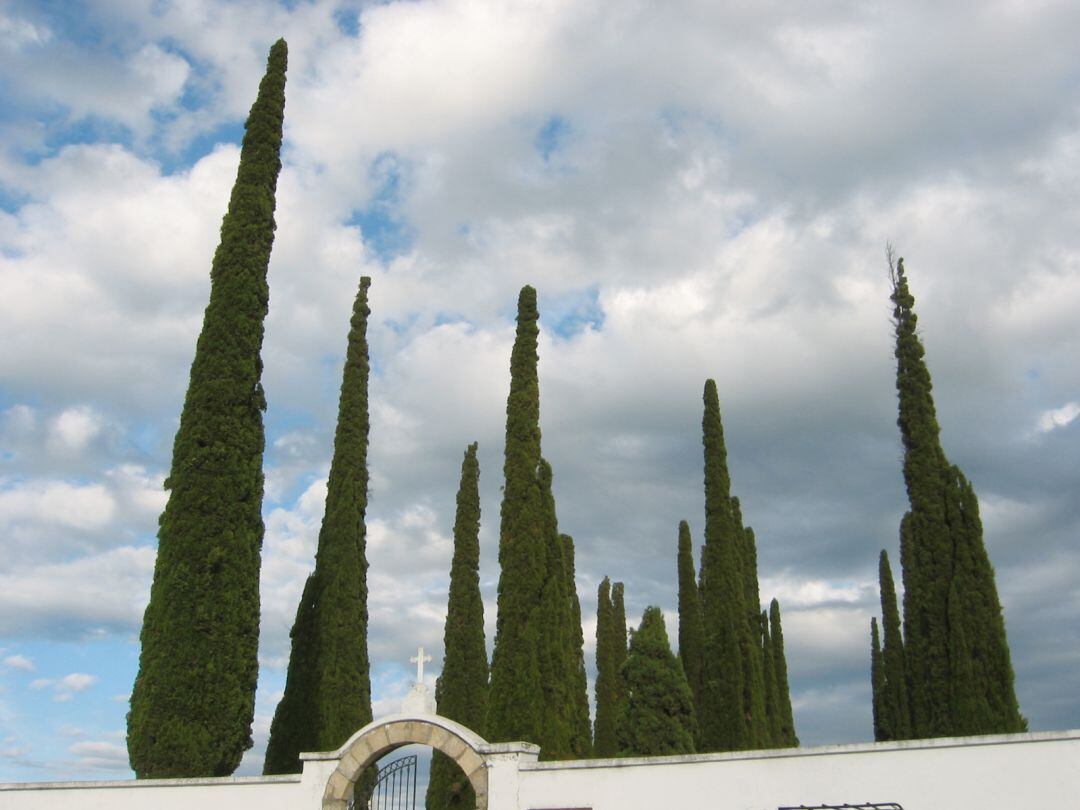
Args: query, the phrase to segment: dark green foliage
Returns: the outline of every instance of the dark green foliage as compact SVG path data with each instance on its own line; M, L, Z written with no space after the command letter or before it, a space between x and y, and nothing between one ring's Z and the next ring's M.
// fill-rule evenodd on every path
M993 571L986 553L975 492L960 470L949 463L941 447L930 379L902 260L893 267L890 256L893 292L899 410L898 422L904 448L904 477L910 508L901 523L901 556L904 584L904 641L913 737L1022 731L1026 727L1014 693L1014 678Z
M576 589L574 540L568 535L562 533L559 537L562 549L569 609L567 641L568 681L568 705L570 709L569 728L569 750L571 758L586 758L592 754L591 726L589 712L588 689L584 657L584 644L580 603Z
M628 656L622 670L627 687L627 702L616 727L621 754L648 756L694 753L695 749L696 722L692 694L679 660L671 651L662 613L658 607L650 607L645 610L640 627L633 633Z
M871 676L872 698L872 712L875 741L882 741L890 739L887 723L888 708L886 704L885 675L885 667L876 617L871 617Z
M591 748L587 687L585 675L580 609L574 577L574 551L572 538L559 532L552 486L553 476L550 464L542 458L538 470L544 514L545 547L548 561L547 572L541 599L540 668L545 707L541 757L548 760L579 758L587 756Z
M367 649L367 609L365 519L368 486L367 453L369 427L368 400L367 291L371 279L363 277L354 304L339 402L339 412L327 489L326 507L318 542L315 569L307 581L292 633L292 646L285 690L272 722L264 768L266 774L300 772L299 752L336 749L371 719L369 663Z
M479 531L480 523L478 444L474 443L467 448L462 465L454 529L454 551L451 567L447 617L444 634L444 663L436 688L438 713L483 735L487 706L488 666L484 635L483 606L479 584ZM451 808L470 810L475 807L475 795L464 773L450 758L438 751L434 751L426 800L428 810Z
M777 701L780 724L780 735L776 743L783 747L798 747L799 740L795 732L785 651L779 601L774 598L770 604L770 639L777 692Z
M907 693L907 680L904 649L899 612L892 573L887 554L883 549L879 558L879 586L883 625L881 686L882 694L880 717L875 712L875 739L880 741L887 740L901 740L911 738L911 719Z
M287 46L281 39L270 50L267 68L248 118L237 175L212 264L210 296L190 373L189 385L173 447L172 467L165 484L170 496L160 520L158 553L150 598L142 627L139 671L133 687L127 737L130 763L139 778L231 775L250 746L258 666L259 574L263 527L262 516L264 431L261 417L266 405L261 382L261 348L268 303L267 269L274 235L275 192L280 167Z
M517 333L511 359L511 378L507 409L507 426L499 551L500 573L495 643L492 659L487 731L492 741L523 740L540 744L542 759L561 759L587 755L589 750L588 713L579 604L574 579L573 541L558 531L550 465L541 456L537 365L538 317L535 289L526 285L519 296Z
M623 707L621 702L626 690L620 668L626 657L625 616L620 626L617 620L609 580L606 576L599 585L597 610L596 651L597 676L595 684L596 712L594 735L594 754L598 757L612 757L618 754L619 748L616 736L616 726Z
M546 710L540 671L541 603L548 570L547 522L538 472L541 460L537 363L538 317L535 289L524 286L518 300L517 333L512 353L510 391L508 396L503 495L500 525L498 607L486 728L490 741L525 740L543 745Z
M706 519L701 576L701 605L705 638L700 713L700 748L705 751L739 750L764 747L770 744L766 714L754 536L743 524L738 499L732 497L717 391L713 379L705 383L703 426Z
M769 630L769 620L767 611L762 611L760 615L761 633L761 640L764 669L765 706L770 744L773 747L782 747L782 741L780 708L773 651Z
M694 697L696 707L700 707L702 683L703 651L704 631L697 582L695 575L690 528L686 520L679 523L678 546L678 564L679 656Z

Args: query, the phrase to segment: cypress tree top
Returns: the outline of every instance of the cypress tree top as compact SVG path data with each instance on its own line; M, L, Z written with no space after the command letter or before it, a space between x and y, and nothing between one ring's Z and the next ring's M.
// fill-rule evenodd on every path
M151 595L142 627L140 661L128 717L128 749L132 766L139 778L231 775L250 746L258 665L259 587L263 489L262 456L264 448L262 413L266 405L261 382L261 348L268 303L267 269L274 236L275 191L280 166L287 46L281 39L270 50L267 67L246 124L239 166L211 269L211 289L173 449L172 466L164 487L171 493L160 520L158 552Z

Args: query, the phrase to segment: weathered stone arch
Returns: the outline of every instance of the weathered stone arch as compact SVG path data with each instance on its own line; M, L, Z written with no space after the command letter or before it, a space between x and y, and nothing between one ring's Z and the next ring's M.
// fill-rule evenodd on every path
M353 735L336 753L339 763L326 784L322 802L322 810L346 810L348 800L352 797L356 781L366 768L388 752L408 744L424 744L440 751L455 761L466 775L476 795L476 810L488 810L488 775L483 751L489 746L481 737L462 725L438 715L395 715L372 722Z

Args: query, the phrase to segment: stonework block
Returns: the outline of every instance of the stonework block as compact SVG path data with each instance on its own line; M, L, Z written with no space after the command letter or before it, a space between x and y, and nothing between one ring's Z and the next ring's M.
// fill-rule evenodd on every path
M451 758L456 760L463 752L469 749L465 742L455 735L440 729L445 736L445 741L440 745L436 746ZM435 746L434 741L431 745Z
M352 781L344 774L340 770L336 770L331 776L324 793L324 798L337 799L344 799L347 795L352 786Z
M393 744L389 738L386 726L380 726L369 733L367 738L371 743L373 753L377 755L383 752Z
M353 748L346 752L340 761L338 769L354 782L358 775L363 762L356 754L356 745Z
M471 749L467 749L454 759L465 774L470 776L477 768L483 768L484 762L481 756Z

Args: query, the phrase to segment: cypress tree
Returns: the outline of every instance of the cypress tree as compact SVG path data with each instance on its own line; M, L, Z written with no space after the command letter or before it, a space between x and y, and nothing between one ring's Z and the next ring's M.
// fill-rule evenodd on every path
M658 607L650 607L645 610L640 627L633 634L627 659L622 670L627 686L627 702L620 716L617 731L621 753L625 755L668 755L693 753L696 725L692 694L679 660L671 651L662 613Z
M559 533L555 502L552 489L553 475L551 465L541 458L538 473L544 517L545 546L548 564L542 593L539 618L541 622L539 660L545 710L541 754L544 759L565 759L585 757L591 748L587 687L585 675L580 609L574 578L574 553L572 537Z
M444 663L436 688L436 698L439 714L456 721L483 735L487 703L488 666L484 634L483 606L479 583L479 529L480 525L479 470L476 442L467 447L462 465L454 528L454 552L451 566L448 606L444 635ZM440 751L434 751L426 800L428 810L451 808L470 810L475 806L475 795L461 768Z
M887 554L883 549L879 558L879 588L882 612L883 638L882 643L883 711L880 726L883 737L874 736L878 740L902 740L911 738L911 720L907 692L905 656L899 612L892 573ZM875 735L879 728L875 723Z
M527 285L521 291L518 302L517 332L511 358L511 376L507 410L503 500L501 506L500 525L498 607L486 728L490 741L526 740L544 745L546 711L541 675L540 652L542 620L541 604L549 563L545 529L547 521L537 472L541 463L537 342L539 331L535 289Z
M571 708L569 750L571 758L586 758L592 754L591 727L589 710L587 678L584 657L584 645L580 603L576 587L575 553L573 539L568 535L562 533L559 537L562 549L569 610L569 623L567 659L569 663L569 704Z
M307 581L292 633L292 650L284 695L274 714L264 768L265 774L300 772L299 752L314 750L331 750L341 745L356 731L371 720L369 663L367 649L367 573L365 519L368 481L367 456L369 421L367 396L369 369L368 349L366 338L369 278L363 277L354 303L339 401L339 411L327 489L326 506L318 541L315 568Z
M211 268L211 292L190 373L189 384L173 447L172 466L165 484L170 496L159 523L159 545L150 599L143 620L139 669L132 691L127 734L130 763L139 778L231 775L252 743L251 733L258 668L259 574L263 528L262 516L264 431L261 417L266 405L261 381L261 351L268 300L267 270L273 240L276 185L280 167L287 46L281 39L270 50L267 68L248 118L237 175Z
M885 666L876 617L871 617L871 676L872 698L872 712L875 741L883 741L891 739L886 718L889 713L886 703L885 674Z
M596 638L596 660L597 674L595 684L595 697L596 707L593 750L596 757L614 757L618 751L615 729L618 718L618 697L621 674L616 663L614 624L614 607L611 597L611 584L608 577L604 577L598 588Z
M785 747L796 747L800 744L795 731L792 709L779 601L774 598L770 604L770 637L777 690L777 696L780 724L780 744Z
M765 706L769 735L769 742L771 747L783 747L779 699L772 645L769 630L769 620L767 611L762 611L760 615L761 640L764 668Z
M753 533L743 526L738 500L732 497L717 390L714 380L707 380L704 392L703 434L706 518L700 589L705 638L701 706L699 717L702 751L740 750L768 745L769 739L765 703L756 566L756 554Z
M1015 696L1013 671L993 571L984 545L976 495L961 471L949 463L941 447L930 376L924 360L924 349L917 333L917 317L901 258L894 267L890 255L899 413L898 419L904 451L904 476L910 507L901 522L901 557L904 585L904 643L913 735L920 738L960 734L1014 732L1027 728Z
M628 656L628 631L624 600L624 583L620 581L612 584L612 647L613 655L612 662L614 669L621 675L615 681L615 709L616 717L620 716L625 706L627 698L627 685L623 672L623 668Z
M684 520L679 523L678 544L678 558L679 656L694 698L696 708L700 710L702 679L704 631L697 583L694 566L691 535L688 523Z

